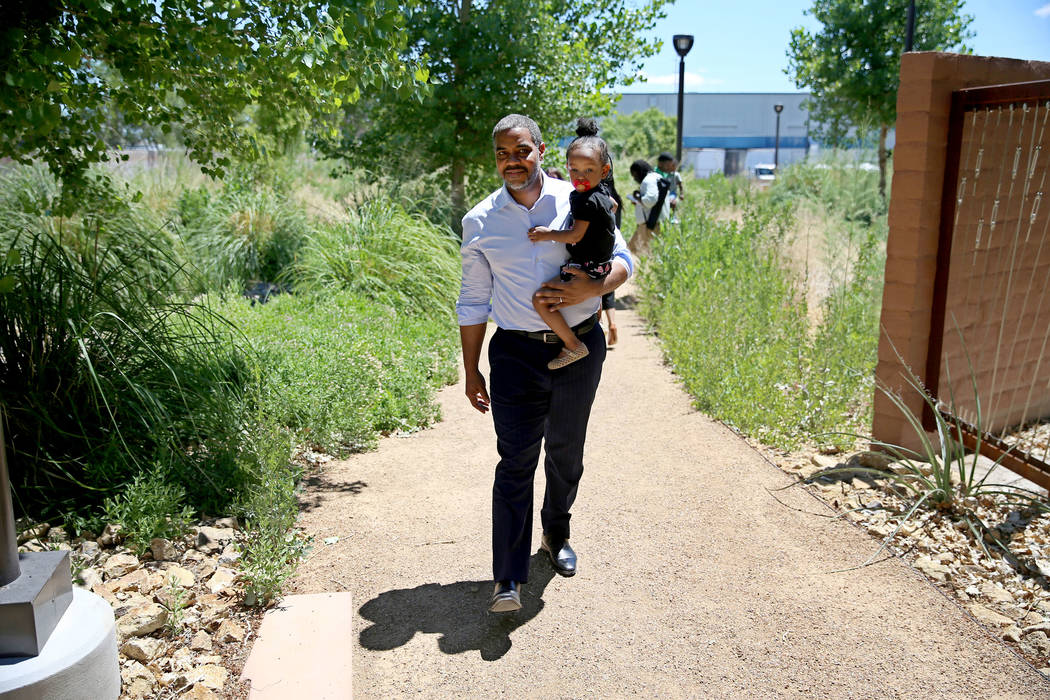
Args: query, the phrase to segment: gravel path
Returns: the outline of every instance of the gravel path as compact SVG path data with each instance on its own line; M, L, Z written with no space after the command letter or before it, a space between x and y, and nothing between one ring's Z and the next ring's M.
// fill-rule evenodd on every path
M580 557L580 573L570 580L555 576L545 559L535 555L521 613L499 617L483 613L489 596L491 475L497 458L491 419L472 410L458 385L441 392L444 421L428 431L381 441L378 451L329 464L307 483L300 525L316 537L314 554L301 567L289 593L351 590L358 617L346 643L353 644L355 698L423 697L760 697L917 698L1050 697L1050 684L913 571L894 558L855 572L830 573L862 562L878 544L846 522L808 515L780 504L767 491L793 482L722 425L693 410L633 311L618 313L621 341L609 355L592 415L585 460L586 470L574 510L572 542ZM784 505L819 512L822 506L799 488L777 493ZM543 491L541 468L537 477L537 502Z

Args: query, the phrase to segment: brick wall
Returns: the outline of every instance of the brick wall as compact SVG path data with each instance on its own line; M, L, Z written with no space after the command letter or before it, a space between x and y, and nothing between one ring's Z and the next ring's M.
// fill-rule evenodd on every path
M1050 79L1050 63L930 52L904 54L897 105L896 140L881 326L876 377L879 384L897 392L916 415L921 416L922 397L906 384L908 369L920 378L925 374L938 241L941 202L952 91L971 87ZM920 442L904 416L880 390L874 396L873 438L917 450ZM949 295L963 300L953 313L962 326L976 317L991 317L992 308L982 308L981 288L987 282L953 275L949 282ZM1027 378L1018 364L1024 359L1011 356L1004 371L1002 361L995 382L1011 391L1009 398L998 401L1008 408L998 422L1009 419L1009 410L1017 411L1021 393L1016 390ZM953 318L946 319L945 350L949 359L941 375L950 370L954 385L970 380L962 345L958 343ZM999 343L1000 338L978 330L968 335L985 343ZM973 243L953 248L953 258L973 254ZM967 339L965 352L987 354L985 347L971 347ZM999 270L979 269L981 275L998 274ZM957 270L972 266L959 263ZM982 412L987 400L982 396Z

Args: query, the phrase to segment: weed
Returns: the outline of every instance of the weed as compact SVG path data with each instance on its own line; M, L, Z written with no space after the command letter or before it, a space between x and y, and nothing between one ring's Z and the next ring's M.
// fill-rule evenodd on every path
M193 509L184 504L186 491L161 470L156 468L149 473L139 474L119 493L105 500L103 510L108 521L121 524L127 546L139 554L149 549L152 538L174 539L187 530L193 513Z
M738 182L717 176L693 182L678 212L683 224L663 230L656 240L653 255L642 272L643 311L661 335L665 353L700 409L769 444L791 448L825 433L859 428L870 415L882 274L884 219L873 209L873 224L846 221L838 213L830 218L834 233L829 235L829 267L836 273L821 303L818 323L812 326L807 306L807 281L791 265L791 234L799 192L833 213L848 209L846 204L821 200L838 180L811 166L801 166L800 174L790 167L770 192L753 192ZM717 220L714 213L730 208L741 212L741 222ZM866 181L857 190L865 194L875 185ZM834 439L844 447L853 440L840 435Z
M168 580L165 590L165 595L161 597L161 606L166 611L165 630L168 635L173 638L181 634L183 628L185 611L188 600L188 593L175 576L171 576Z
M248 525L248 536L241 546L241 574L245 584L244 601L246 605L265 605L279 593L283 584L294 572L296 564L304 556L310 540L292 531L298 508L295 492L295 484L299 475L289 460L292 445L291 436L287 431L272 425L259 424L255 427L252 450L257 468L252 480L244 491L241 511Z
M937 403L925 392L917 378L912 375L907 378L911 389L921 394L927 407L932 411L936 426L936 442L931 439L922 422L897 394L884 387L880 388L906 419L921 447L919 452L876 440L870 442L877 451L890 454L896 460L888 470L853 465L822 470L810 478L849 472L870 475L897 484L898 492L907 494L911 504L894 529L884 540L876 552L860 566L865 566L876 558L896 535L922 508L934 508L964 526L989 557L988 544L1010 559L1017 559L996 530L987 526L978 515L978 505L993 497L1021 512L1047 512L1050 508L1042 493L1021 487L989 482L989 478L1005 456L1001 457L981 477L978 465L981 432L980 403L977 399L977 423L974 427L979 439L972 453L963 450L964 426L960 420L947 418L938 408ZM974 385L974 396L978 396Z
M261 385L258 402L269 418L293 431L299 441L339 454L370 448L380 433L425 426L439 417L433 397L437 388L455 380L453 324L442 318L396 313L343 290L330 293L282 295L264 305L252 306L240 296L225 296L216 308L245 334L258 359Z

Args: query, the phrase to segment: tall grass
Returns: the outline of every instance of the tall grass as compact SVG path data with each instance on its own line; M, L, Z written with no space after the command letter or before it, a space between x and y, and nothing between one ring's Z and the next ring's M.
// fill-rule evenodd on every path
M284 191L271 185L249 187L234 184L217 191L205 186L183 192L175 206L189 247L193 252L208 289L220 289L231 282L243 287L253 281L275 282L287 278L286 272L295 261L298 251L312 231L312 225L304 213Z
M339 288L388 306L417 312L449 314L458 288L459 273L458 239L448 226L438 226L419 215L410 214L401 206L387 199L380 198L364 203L350 213L347 223L322 226L307 240L291 275L303 289Z
M679 209L682 225L668 227L660 235L641 277L645 301L643 310L661 335L666 355L701 409L770 444L790 448L809 441L834 442L844 446L852 440L835 432L861 432L870 416L885 238L884 204L873 189L877 181L861 171L862 182L843 189L836 186L851 170L800 166L787 169L769 192L753 192L721 177L695 182ZM831 283L817 310L807 308L807 279L791 261L795 213L801 205L819 208L830 225L825 237L825 263L831 270ZM740 222L720 220L711 213L730 208L742 212Z
M96 500L120 487L141 471L159 469L185 485L197 504L221 506L240 480L236 454L247 372L244 356L230 339L226 322L200 303L179 300L169 293L177 284L178 265L145 236L118 244L99 238L96 246L83 253L55 238L48 229L27 230L9 244L0 267L0 277L13 281L0 298L0 371L13 482L21 499L48 510ZM154 259L177 270L161 284L154 284Z
M195 511L219 512L230 507L246 484L258 480L261 459L249 447L259 420L266 435L282 426L303 441L341 452L371 446L379 433L425 425L437 416L432 392L454 378L454 345L449 317L459 272L453 234L385 200L371 202L348 218L349 224L312 221L289 195L290 176L251 174L222 185L202 184L198 172L166 164L161 175L137 170L134 185L145 184L146 205L117 177L101 179L75 215L57 216L48 207L58 194L53 178L40 168L12 167L0 172L0 400L6 413L8 448L20 509L40 516L100 504L145 473L152 476L139 484L169 483L185 492L186 504ZM279 279L305 292L255 309L237 295L195 296L202 290L236 289L253 278ZM303 244L310 244L306 278L295 278L296 258ZM324 258L330 244L339 254Z

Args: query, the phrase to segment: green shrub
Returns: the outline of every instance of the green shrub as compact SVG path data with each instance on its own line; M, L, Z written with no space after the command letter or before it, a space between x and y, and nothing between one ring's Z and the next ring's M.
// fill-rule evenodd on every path
M888 203L878 193L878 172L859 168L856 162L833 158L829 158L817 163L801 163L790 166L779 173L769 190L769 196L776 201L791 201L808 200L816 203L848 222L860 222L868 226L887 213Z
M194 252L195 258L208 289L217 290L232 282L241 287L253 281L279 281L294 262L300 248L313 227L301 209L280 189L264 185L233 184L214 194L205 188L183 191L176 205L189 248Z
M369 448L379 433L413 429L438 419L438 409L433 399L436 388L456 380L454 327L445 316L419 316L380 306L346 291L332 290L313 294L279 295L264 305L252 305L245 299L231 295L224 297L216 308L247 337L258 358L261 380L259 406L267 417L294 431L299 440L338 453Z
M297 562L305 554L310 540L292 532L298 510L295 488L300 473L290 462L292 437L289 432L271 424L259 424L254 427L249 449L254 467L252 475L241 495L240 510L247 526L247 537L241 544L241 574L246 584L244 602L249 605L265 604L279 593L284 583L294 572Z
M48 230L34 230L15 240L0 261L0 311L0 381L7 418L7 443L14 487L23 503L61 512L76 503L97 502L152 464L160 463L185 485L194 504L201 506L225 503L239 480L236 456L244 405L243 392L249 378L245 355L228 325L200 302L180 302L167 291L180 285L174 274L163 287L138 273L166 253L142 235L133 247L99 238L97 248L82 256L51 236Z
M341 288L389 306L401 308L410 313L436 313L448 319L458 290L460 273L457 237L448 227L435 225L419 215L411 215L402 207L381 196L350 212L350 220L345 224L323 226L309 238L294 269L297 288L316 290L327 288Z
M803 166L786 169L775 191L751 193L720 177L697 182L679 210L683 225L667 227L656 240L654 252L641 276L645 298L643 310L660 333L666 354L699 408L768 443L789 448L814 440L850 445L853 439L833 432L858 432L870 418L884 255L885 218L873 209L870 225L862 217L847 221L849 208L838 194L829 202L823 201L835 180L824 169ZM800 200L832 213L825 243L832 282L813 325L806 302L806 280L796 273L790 259L793 213ZM742 208L743 224L716 219L712 213L734 205ZM856 186L859 201L878 181Z
M159 468L149 472L139 474L117 494L105 500L103 510L107 521L121 524L126 545L138 554L148 550L153 538L173 539L181 535L189 526L193 511L185 502L186 491Z

